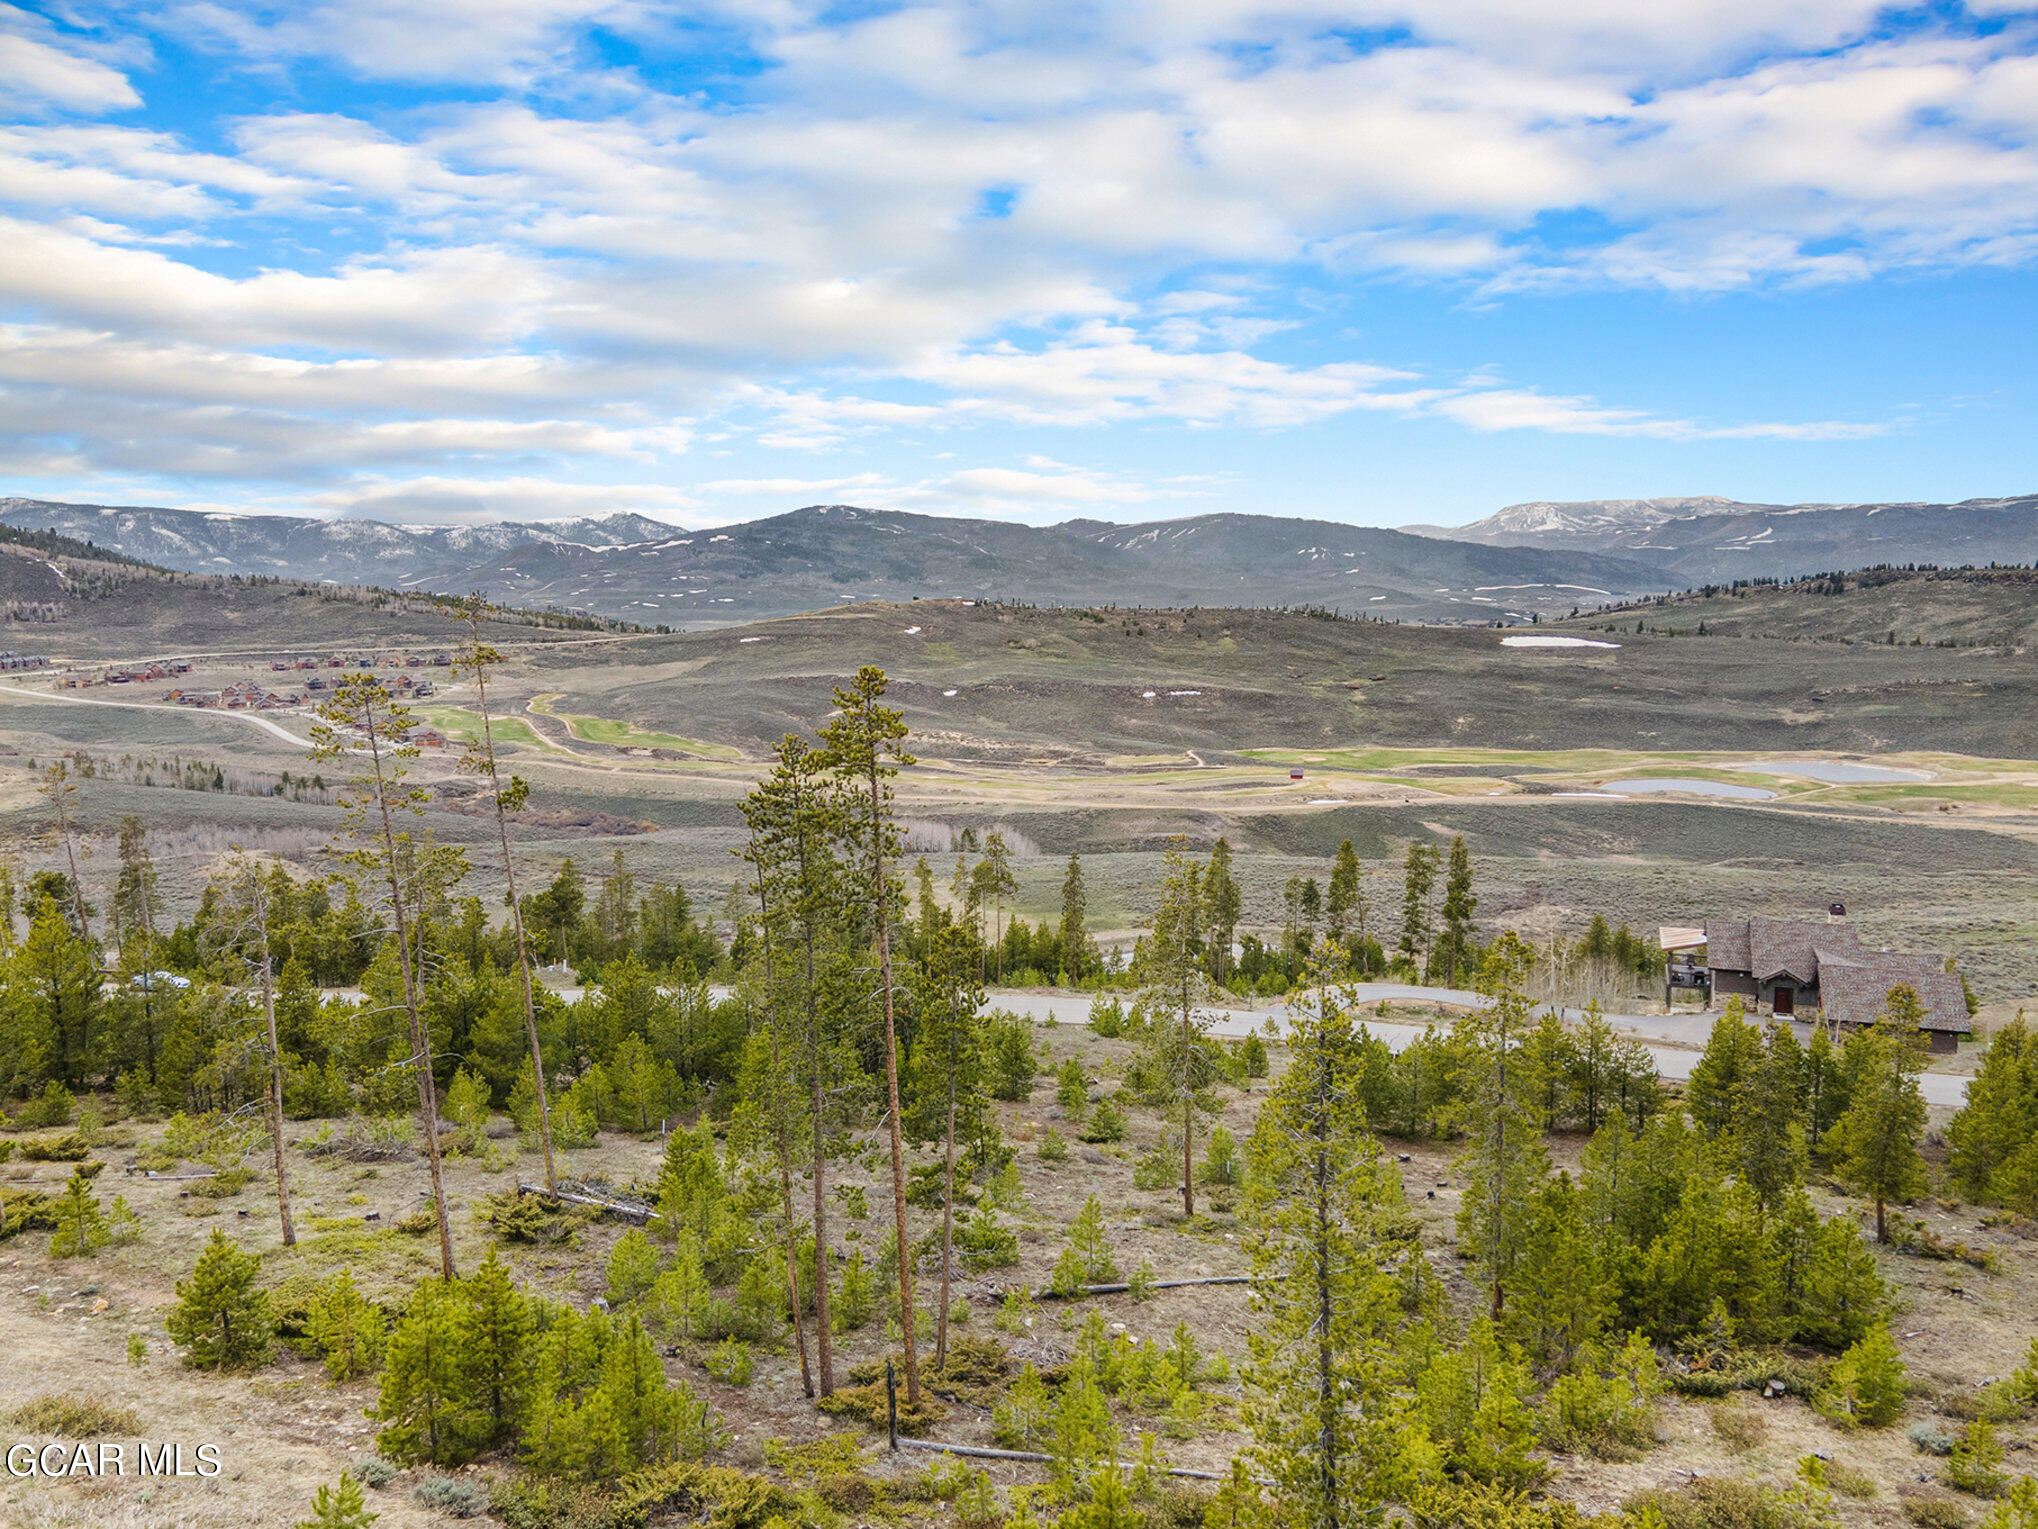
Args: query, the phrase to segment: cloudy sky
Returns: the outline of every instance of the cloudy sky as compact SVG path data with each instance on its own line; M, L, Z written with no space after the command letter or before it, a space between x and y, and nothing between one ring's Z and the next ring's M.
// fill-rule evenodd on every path
M1856 0L1199 0L663 3L659 0L82 0L0 11L0 494L446 520L638 511L701 524L831 500L1045 521L1263 509L1383 524L1465 521L1513 500L1713 493L1768 501L1956 498L2037 490L2038 13L1985 0L1891 11Z

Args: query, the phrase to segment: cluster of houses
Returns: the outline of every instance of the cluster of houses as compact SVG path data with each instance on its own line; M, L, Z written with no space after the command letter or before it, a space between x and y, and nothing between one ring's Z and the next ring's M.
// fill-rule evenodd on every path
M164 700L179 705L207 708L238 709L270 709L305 705L317 693L334 688L323 675L312 675L301 690L270 691L253 680L236 681L218 690L185 688L176 688L165 693ZM392 697L402 701L435 695L435 686L429 681L415 680L407 674L400 674L384 682Z
M191 662L181 659L164 659L121 667L110 667L97 675L68 673L59 680L59 687L67 689L86 688L96 684L120 685L153 681L185 674L191 671ZM47 663L46 658L11 666L26 668L41 667Z
M1919 1028L1934 1052L1951 1053L1973 1029L1965 985L1945 955L1867 949L1837 903L1826 920L1755 918L1709 920L1701 927L1665 932L1665 948L1671 952L1671 986L1706 989L1715 1005L1738 996L1750 1012L1826 1025L1838 1033L1875 1025L1885 1013L1890 992L1901 985L1916 992L1922 1011Z
M167 692L163 699L177 705L209 709L242 710L272 710L303 706L310 698L307 691L270 691L253 680L239 680L216 690L177 688ZM438 729L427 725L416 725L405 732L404 741L424 748L443 749L448 745L447 737ZM433 690L429 683L414 683L405 675L389 686L393 694L428 695ZM314 676L307 689L323 689L323 682Z
M304 692L278 692L267 690L254 680L240 680L216 690L177 688L167 691L163 699L178 705L212 709L274 709L302 705L306 698Z
M382 682L391 695L399 699L409 699L427 697L435 694L435 687L430 681L413 679L409 674L399 674ZM337 683L319 675L315 675L306 681L306 690L312 692L322 692L336 687Z
M271 660L270 669L276 672L314 670L325 668L374 668L379 660L373 655L352 655L306 656L291 660ZM447 650L438 650L432 653L395 655L380 661L393 668L450 667L451 655Z
M10 652L0 653L0 671L15 671L40 669L48 666L50 660L44 655L18 654Z

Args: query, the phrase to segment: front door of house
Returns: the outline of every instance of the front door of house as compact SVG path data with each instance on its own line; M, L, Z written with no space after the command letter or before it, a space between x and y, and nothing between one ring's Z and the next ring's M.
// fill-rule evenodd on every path
M1774 989L1773 1004L1773 1012L1777 1015L1790 1015L1794 1013L1794 989L1780 985Z

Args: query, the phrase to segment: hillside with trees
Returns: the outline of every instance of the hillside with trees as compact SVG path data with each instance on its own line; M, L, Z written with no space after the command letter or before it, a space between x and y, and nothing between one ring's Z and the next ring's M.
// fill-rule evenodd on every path
M116 1407L233 1406L257 1442L330 1395L373 1426L303 1431L290 1462L236 1460L316 1525L486 1511L503 1523L643 1524L674 1513L828 1527L850 1518L1069 1528L1290 1521L1670 1529L1910 1521L2022 1529L2038 1491L2014 1469L2038 1413L2032 1045L2021 1019L1989 1039L1965 1110L1935 1123L1921 1096L1915 993L1893 988L1879 1023L1841 1036L1724 1008L1680 1085L1590 995L1661 953L1601 919L1567 945L1485 923L1465 842L1406 855L1397 907L1369 903L1353 846L1289 885L1284 929L1238 940L1240 855L1170 853L1130 952L1091 938L1082 857L1067 858L1056 920L1014 918L1008 847L996 836L956 843L952 869L907 851L892 793L913 744L880 670L861 671L818 734L786 736L743 805L736 882L724 906L635 875L625 854L520 881L505 827L506 908L464 890L473 867L418 816L406 711L371 675L352 677L322 706L314 741L346 814L320 877L234 851L187 916L167 913L145 822L125 825L110 895L90 898L75 866L0 879L0 1151L19 1159L0 1216L19 1273L108 1291L67 1359L50 1349L52 1315L9 1308L3 1337L49 1355L19 1426L36 1438L142 1429ZM1088 1024L1040 1028L985 998L1015 980L1088 997ZM1373 975L1479 989L1479 1005L1411 1012L1363 996ZM506 819L530 806L483 731L464 761ZM1287 992L1286 1023L1221 1035L1214 1022L1245 993ZM57 764L44 777L51 834L67 848L83 782ZM103 1401L84 1376L103 1350L135 1368ZM475 625L458 663L485 686L500 660ZM1545 999L1586 1000L1567 1021Z

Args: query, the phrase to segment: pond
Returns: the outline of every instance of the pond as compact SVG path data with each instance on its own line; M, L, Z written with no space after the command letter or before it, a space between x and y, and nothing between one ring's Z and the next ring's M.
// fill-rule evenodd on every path
M1835 760L1782 760L1777 761L1751 761L1732 765L1735 769L1775 774L1791 774L1831 784L1864 783L1915 783L1935 779L1934 771L1905 769Z
M1609 781L1599 789L1626 795L1666 793L1686 793L1740 800L1770 800L1777 794L1766 789L1694 778L1669 778L1651 777Z
M1517 648L1568 649L1618 649L1621 643L1567 636L1540 636L1522 635L1502 637L1501 642L1502 647Z

